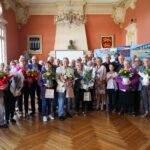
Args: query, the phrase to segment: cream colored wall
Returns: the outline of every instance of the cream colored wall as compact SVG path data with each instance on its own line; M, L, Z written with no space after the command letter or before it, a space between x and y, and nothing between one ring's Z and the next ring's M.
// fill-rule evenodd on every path
M66 50L68 49L69 41L69 40L73 40L74 42L74 44L78 50L88 50L87 41L86 33L85 29L85 25L81 25L79 26L75 25L69 26L68 25L66 26L61 24L57 24L56 29L55 45L54 48L56 50Z

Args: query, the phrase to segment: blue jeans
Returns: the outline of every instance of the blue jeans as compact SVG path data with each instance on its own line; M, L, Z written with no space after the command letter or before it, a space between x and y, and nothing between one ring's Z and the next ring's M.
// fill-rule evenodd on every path
M48 115L54 112L55 110L56 105L55 104L55 99L46 99L45 96L45 88L43 88L41 89L42 103L42 116L46 116L46 111L48 108Z
M58 93L58 117L63 116L64 110L64 100L66 103L66 113L70 113L71 99L69 98L65 98L66 94L66 92L62 93Z

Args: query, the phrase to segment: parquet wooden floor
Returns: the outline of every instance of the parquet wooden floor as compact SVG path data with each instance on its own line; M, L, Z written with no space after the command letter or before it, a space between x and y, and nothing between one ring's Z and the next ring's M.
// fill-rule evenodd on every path
M0 129L0 150L150 150L150 118L143 118L140 116L136 117L126 116L120 116L116 114L110 114L106 112L100 112L94 111L89 113L86 117L82 116L74 117L66 120L62 122L56 119L53 121L48 121L47 123L43 124L41 119L38 115L34 118L29 118L29 120L23 120L17 121L17 124L15 125L10 124L9 129Z

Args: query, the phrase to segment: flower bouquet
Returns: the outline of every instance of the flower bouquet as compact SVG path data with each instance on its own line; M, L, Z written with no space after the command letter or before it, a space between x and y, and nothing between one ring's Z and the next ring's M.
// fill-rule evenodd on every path
M139 72L139 75L143 78L142 81L142 85L149 85L150 75L150 68L146 69L145 68L143 72Z
M27 78L37 79L39 74L39 71L33 70L28 70L24 71L24 76Z
M123 69L119 71L118 76L120 76L121 77L124 84L127 85L128 85L129 81L129 78L132 77L133 74L129 71L129 70Z
M81 82L83 89L87 90L92 87L94 86L94 80L92 76L92 70L90 69L86 69L85 71L84 69L83 78L81 81Z
M26 79L27 79L28 84L29 82L29 88L33 82L33 81L38 79L39 71L33 70L25 70L24 69L23 74L25 78Z
M46 87L50 88L53 87L53 80L55 79L55 75L52 71L48 71L44 73L43 76L44 80L46 80L46 85L45 83Z
M64 83L66 90L66 97L74 98L74 94L73 89L74 82L76 79L73 73L69 72L65 72L67 73L63 75L62 74L61 79Z
M7 82L14 76L12 75L10 76L5 72L0 71L0 90L4 90L7 86Z

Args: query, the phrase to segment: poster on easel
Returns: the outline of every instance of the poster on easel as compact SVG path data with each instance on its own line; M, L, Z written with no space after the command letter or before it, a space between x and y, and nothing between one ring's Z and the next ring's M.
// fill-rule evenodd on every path
M99 49L95 49L94 52L94 57L101 57L104 63L106 60L106 55L109 54L111 55L111 61L114 61L114 55L117 51L117 48L103 48Z
M131 46L131 55L130 53L131 57L133 54L140 58L140 59L149 58L150 58L150 43L146 43L148 44L140 44Z
M119 53L123 54L125 58L126 59L130 61L131 61L131 57L133 54L142 59L146 58L150 58L150 43L146 43L148 44L140 44L129 46L122 46L114 48L107 48L95 49L94 52L94 57L101 57L103 60L104 63L106 59L106 55L109 54L111 55L111 61L114 61L114 55L116 52Z
M128 60L130 60L130 48L132 47L128 46L119 46L121 47L117 47L117 52L124 55L124 57Z

